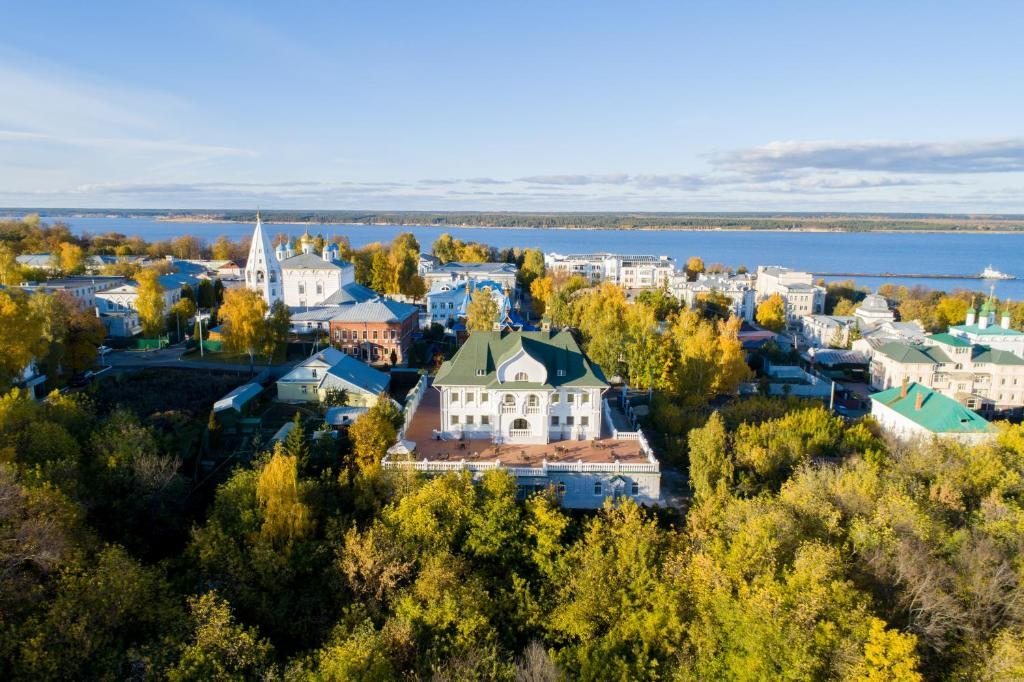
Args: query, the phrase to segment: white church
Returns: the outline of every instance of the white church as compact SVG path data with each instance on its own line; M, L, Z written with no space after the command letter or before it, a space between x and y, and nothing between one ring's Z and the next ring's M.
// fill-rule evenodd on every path
M295 243L280 244L275 250L258 213L244 275L246 287L260 292L269 305L280 299L290 308L303 308L330 305L344 288L354 284L354 265L340 258L337 244L325 244L319 255L315 250L315 239L307 232Z

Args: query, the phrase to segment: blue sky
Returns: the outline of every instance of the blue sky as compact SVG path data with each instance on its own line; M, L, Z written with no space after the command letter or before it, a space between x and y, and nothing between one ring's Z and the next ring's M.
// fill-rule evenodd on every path
M1024 212L1024 2L647 2L287 3L5 2L0 5L0 206L518 210L775 210Z

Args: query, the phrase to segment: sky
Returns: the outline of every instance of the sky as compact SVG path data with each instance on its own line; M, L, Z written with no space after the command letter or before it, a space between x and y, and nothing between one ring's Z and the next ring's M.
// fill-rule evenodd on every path
M0 2L0 207L261 208L569 211L818 211L1024 213L1024 2L642 2L272 2Z

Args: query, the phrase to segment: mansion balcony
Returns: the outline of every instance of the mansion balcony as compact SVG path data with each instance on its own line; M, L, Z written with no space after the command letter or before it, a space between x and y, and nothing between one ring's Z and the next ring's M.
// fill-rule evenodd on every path
M485 434L481 431L452 431L448 437L440 437L440 394L429 386L423 392L414 411L406 424L402 439L414 444L413 458L417 469L428 471L469 469L473 470L497 466L520 470L609 471L660 472L659 466L648 445L639 432L615 432L605 427L600 438L584 440L555 440L549 443L524 443L510 442L519 438L527 439L541 432L533 429L510 429L506 442L495 443L492 434ZM509 411L501 414L523 414L524 408L514 404ZM535 407L539 414L547 408ZM397 466L389 457L389 466ZM465 424L458 428L470 428Z

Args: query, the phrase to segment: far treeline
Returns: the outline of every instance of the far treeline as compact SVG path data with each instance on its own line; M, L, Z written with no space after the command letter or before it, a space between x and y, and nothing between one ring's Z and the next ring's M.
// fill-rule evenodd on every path
M261 212L267 222L321 223L330 224L358 223L388 225L465 226L523 228L604 229L655 229L805 230L873 231L882 230L918 231L1024 231L1024 215L873 213L670 213L648 212L621 213L595 212L550 212L546 213L492 212L354 211L277 210ZM34 211L53 217L110 217L248 222L254 220L254 211L247 210L89 209L8 209L12 215L19 215Z

